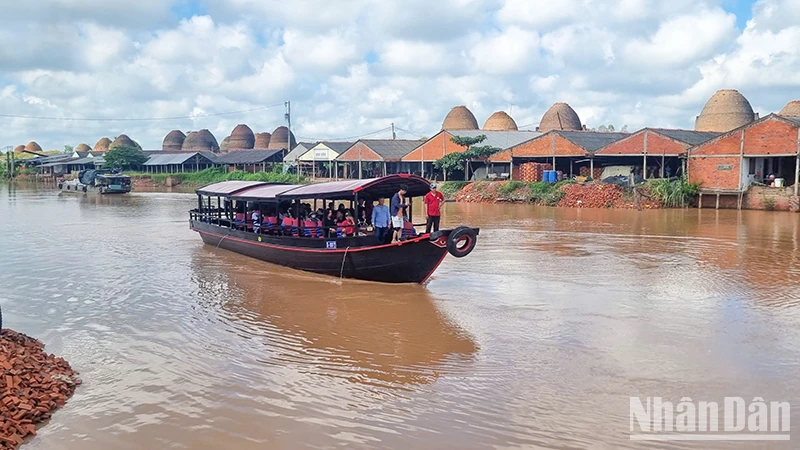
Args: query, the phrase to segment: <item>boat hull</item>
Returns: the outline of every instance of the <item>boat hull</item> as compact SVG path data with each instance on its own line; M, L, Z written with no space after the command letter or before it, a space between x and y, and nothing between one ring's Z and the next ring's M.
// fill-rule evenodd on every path
M365 246L355 243L364 238L320 239L297 238L256 234L198 221L191 221L190 227L199 233L205 243L271 263L300 270L337 277L389 283L424 283L440 264L448 252L445 240L431 240L427 234L395 244ZM326 249L326 244L337 247Z

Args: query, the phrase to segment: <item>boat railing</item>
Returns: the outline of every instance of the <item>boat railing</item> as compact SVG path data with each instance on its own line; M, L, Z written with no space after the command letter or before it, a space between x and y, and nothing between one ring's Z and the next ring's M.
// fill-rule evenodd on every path
M361 236L369 236L374 234L374 228L370 225L359 224L349 226L327 225L322 224L316 225L303 224L293 220L285 225L278 217L264 217L260 224L254 224L245 214L239 213L233 218L229 217L224 209L218 208L196 208L189 211L190 215L190 220L212 224L227 228L258 234L282 236L288 236L312 238L339 238ZM413 224L408 221L402 232L403 237L413 237L419 235L415 228L426 224ZM354 233L346 233L347 228L352 228Z

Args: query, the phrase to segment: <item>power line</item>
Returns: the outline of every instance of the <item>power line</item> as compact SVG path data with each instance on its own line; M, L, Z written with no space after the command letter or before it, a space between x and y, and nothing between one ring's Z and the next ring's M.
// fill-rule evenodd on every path
M69 121L148 121L171 120L190 119L211 117L238 114L268 109L284 105L284 103L277 104L254 108L242 110L186 116L162 117L136 118L81 118L59 117L35 116L0 114L0 117L11 118L42 120Z
M391 130L391 127L388 127L378 130L372 132L359 135L343 137L331 138L318 138L298 136L297 139L307 140L312 141L345 141L351 139L355 139L373 135L386 131Z
M426 135L421 133L405 129L398 127L394 127L398 130L406 133L419 138L426 137Z

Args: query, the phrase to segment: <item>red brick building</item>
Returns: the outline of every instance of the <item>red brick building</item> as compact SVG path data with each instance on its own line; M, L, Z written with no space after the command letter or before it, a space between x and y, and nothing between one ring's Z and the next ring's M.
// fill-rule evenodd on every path
M645 178L663 177L669 174L677 174L684 169L680 157L685 155L688 149L692 146L700 144L721 134L717 132L704 132L688 130L653 128L644 128L628 136L613 142L597 150L595 154L596 163L604 165L630 165ZM647 166L647 170L641 169Z
M516 145L489 158L490 164L499 164L507 166L513 162L512 179L520 179L519 165L530 162L550 163L555 169L570 176L579 173L580 167L585 166L591 171L585 173L594 173L594 153L599 149L611 143L629 136L627 133L609 133L605 132L552 130L542 135Z
M503 149L507 149L512 146L529 140L541 135L541 133L533 131L501 130L442 130L431 138L420 145L402 158L402 162L410 163L412 168L411 172L430 177L436 172L432 163L447 154L466 151L465 147L452 143L451 138L456 136L465 137L476 137L480 135L486 136L486 140L479 144ZM456 179L462 179L457 176Z
M689 149L688 156L688 172L689 182L701 183L701 192L722 195L738 195L738 206L741 207L742 195L753 183L770 184L770 174L779 180L777 184L794 185L793 195L798 195L798 169L800 150L800 117L785 117L771 114L765 117L733 130Z

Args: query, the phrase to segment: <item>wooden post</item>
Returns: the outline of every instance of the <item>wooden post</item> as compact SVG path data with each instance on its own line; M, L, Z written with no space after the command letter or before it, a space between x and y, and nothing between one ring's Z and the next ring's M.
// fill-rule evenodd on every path
M719 210L719 205L720 193L718 190L716 193L716 200L715 209Z
M744 152L745 134L744 128L741 133L740 142L740 148L739 171L739 190L741 191L745 190L748 186L742 186L742 176L741 174L743 169L743 156Z
M798 128L797 147L797 152L795 168L794 196L798 196L798 186L800 183L800 127Z
M660 173L660 177L663 178L664 178L665 172L665 155L663 152L662 154L661 169Z
M358 164L358 179L362 179L362 161L363 160L359 159Z
M590 176L594 182L594 166L593 155L590 155Z
M644 134L643 155L643 179L647 181L647 161L648 139L648 131L650 130L646 130Z
M702 202L703 196L702 190L700 193L699 191L698 209L702 209L703 201Z

